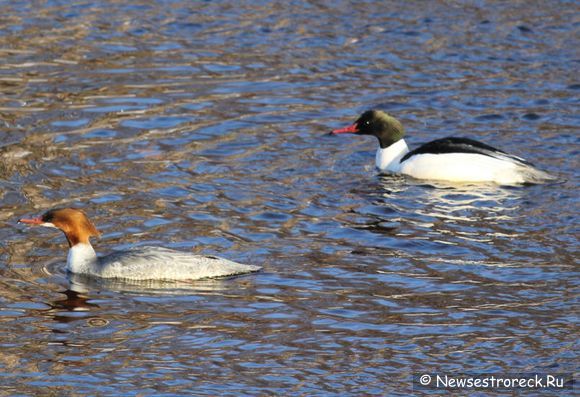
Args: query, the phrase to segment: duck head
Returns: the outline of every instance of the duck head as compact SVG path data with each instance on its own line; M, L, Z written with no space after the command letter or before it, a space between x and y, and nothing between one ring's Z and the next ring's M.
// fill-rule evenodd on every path
M404 137L404 128L399 121L385 112L378 110L369 110L362 113L353 125L331 131L331 135L349 133L360 135L371 135L377 137L381 148L385 148L390 146Z

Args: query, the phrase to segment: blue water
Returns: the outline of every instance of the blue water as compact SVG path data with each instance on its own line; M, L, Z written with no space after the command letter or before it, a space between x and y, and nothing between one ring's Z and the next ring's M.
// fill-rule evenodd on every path
M0 394L11 395L380 395L438 394L438 390L413 388L412 376L424 373L571 373L578 369L578 145L579 107L577 3L561 1L545 6L508 2L451 3L442 1L241 3L172 1L151 3L101 2L12 2L1 2L0 47L0 221ZM386 110L403 122L410 147L448 135L469 136L525 158L561 178L558 184L526 187L454 186L396 176L379 176L374 169L375 142L372 137L324 135L331 129L345 126L370 107ZM67 244L60 232L16 225L17 219L60 206L78 206L89 214L103 235L93 243L99 254L137 244L156 244L264 266L264 272L239 278L188 283L129 283L68 278L64 272Z

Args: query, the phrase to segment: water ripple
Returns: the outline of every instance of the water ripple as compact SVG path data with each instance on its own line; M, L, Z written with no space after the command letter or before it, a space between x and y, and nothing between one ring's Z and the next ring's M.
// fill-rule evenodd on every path
M578 30L568 3L539 9L518 3L453 5L439 1L382 3L344 2L239 3L212 2L39 4L17 1L4 5L0 36L0 135L1 238L0 299L2 389L9 393L105 394L312 395L410 395L412 373L561 372L576 371L577 189L577 80L573 50ZM377 175L373 167L375 141L370 137L324 135L331 129L352 121L363 109L384 108L404 122L410 146L448 135L470 136L526 158L567 180L561 184L512 188L431 183L401 176ZM131 283L70 277L64 270L66 243L58 231L27 229L15 225L17 218L66 204L85 208L103 233L93 244L100 254L135 244L156 244L263 265L263 272L245 277L189 283Z

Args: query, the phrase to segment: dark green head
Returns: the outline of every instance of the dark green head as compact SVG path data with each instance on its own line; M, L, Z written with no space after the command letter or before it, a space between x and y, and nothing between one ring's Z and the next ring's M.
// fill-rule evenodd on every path
M378 138L381 148L386 148L403 138L404 134L404 128L400 122L393 117L382 111L378 110L368 110L359 117L353 125L341 129L333 130L331 134L352 133L359 135L372 135Z

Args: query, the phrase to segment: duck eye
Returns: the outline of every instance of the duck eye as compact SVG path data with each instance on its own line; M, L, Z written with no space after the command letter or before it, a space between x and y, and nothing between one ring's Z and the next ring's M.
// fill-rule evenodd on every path
M368 120L363 123L366 125L370 125L370 120L369 122Z

